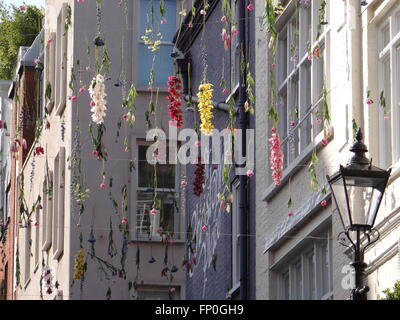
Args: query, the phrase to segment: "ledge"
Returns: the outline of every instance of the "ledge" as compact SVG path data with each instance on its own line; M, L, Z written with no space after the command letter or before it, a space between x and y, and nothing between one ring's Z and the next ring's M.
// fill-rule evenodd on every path
M281 180L281 184L279 185L271 184L265 191L262 195L263 201L269 202L286 184L292 176L293 176L299 171L304 168L301 166L305 164L309 161L315 147L318 153L323 147L326 147L322 144L322 140L324 136L324 132L322 130L317 136L314 142L309 145L296 159L293 163L288 166L283 172L283 176ZM330 143L334 136L334 132L333 127L330 128L331 136L329 139Z

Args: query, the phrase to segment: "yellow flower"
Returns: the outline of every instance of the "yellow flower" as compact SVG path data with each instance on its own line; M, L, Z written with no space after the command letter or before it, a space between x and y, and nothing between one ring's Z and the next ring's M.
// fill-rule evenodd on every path
M74 267L75 269L73 277L73 279L78 280L82 279L84 272L84 256L85 254L83 248L81 248L75 257L75 263Z
M199 86L199 91L197 95L198 99L198 105L200 116L200 128L201 132L205 135L211 135L215 125L212 124L213 113L212 112L213 107L212 102L213 93L212 84L208 83L204 83Z

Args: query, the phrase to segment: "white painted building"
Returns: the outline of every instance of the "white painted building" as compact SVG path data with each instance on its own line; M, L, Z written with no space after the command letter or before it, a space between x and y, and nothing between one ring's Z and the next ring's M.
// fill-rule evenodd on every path
M93 147L88 128L91 122L90 101L88 92L79 93L78 100L70 99L84 83L88 89L95 72L95 51L94 40L97 35L96 16L96 1L79 2L74 1L46 0L44 38L43 105L49 112L38 144L44 148L44 155L36 156L32 147L22 170L24 174L24 195L29 209L41 197L41 207L32 213L30 226L19 229L18 241L21 287L16 290L18 299L62 299L152 299L185 298L184 282L185 272L181 266L184 250L184 204L181 200L180 184L182 168L171 165L159 165L157 191L162 200L161 209L158 215L149 215L152 204L152 169L145 160L146 142L146 113L151 97L155 107L159 110L157 119L150 115L154 126L168 128L168 116L166 82L174 70L170 54L172 50L172 38L179 23L179 1L166 0L166 25L160 26L160 17L156 17L156 24L163 34L163 40L156 54L153 92L149 92L148 83L153 57L141 38L148 26L151 1L105 1L101 10L101 36L106 44L111 60L109 78L106 82L107 104L108 111L105 118L106 133L103 139L109 159L105 162L105 181L101 175L102 163L92 153ZM85 202L85 210L79 220L79 209L73 196L74 166L70 161L77 147L76 128L80 129L81 169L77 177L90 192L90 196ZM133 130L124 124L121 84L125 78L127 91L133 83L138 91L136 121ZM88 268L83 280L73 280L75 258L82 244ZM168 244L168 254L166 257L166 245L161 243L159 227L173 235L173 243ZM42 279L49 267L51 273L53 289L51 294L46 293L47 288ZM166 266L173 275L173 281L160 275ZM73 67L75 76L73 93L69 86ZM117 203L117 207L113 206L112 197ZM122 223L123 218L127 218L128 224ZM153 1L158 10L159 1ZM51 92L45 92L50 83ZM107 188L99 187L103 182ZM95 253L91 248L94 241Z
M348 150L353 140L353 118L364 131L366 144L374 164L385 169L392 168L392 175L375 224L381 235L380 240L366 251L365 260L369 266L366 271L369 288L368 299L378 299L384 297L382 291L393 286L400 277L400 263L399 164L400 155L399 151L400 61L400 2L395 0L371 0L364 6L357 0L327 0L325 20L328 24L322 25L318 39L320 0L311 1L311 8L302 7L297 0L283 1L285 9L278 18L276 26L278 34L277 61L271 61L265 27L256 26L256 111L257 145L264 145L256 155L257 196L257 299L347 299L350 295L346 266L351 260L351 255L337 242L337 236L342 228L335 206L330 200L329 187L327 195L311 191L309 167L313 149L317 150L319 162L315 167L320 187L327 185L326 176L338 170L339 164L345 165L350 155ZM279 128L284 156L284 170L281 185L277 186L273 184L269 162L269 147L265 146L266 135L271 136L271 124L268 120L268 110L271 97L269 69L276 62L276 82L278 98ZM322 90L325 84L328 92L328 102L332 120L330 124L331 134L327 146L321 123ZM314 48L318 45L321 50L321 57L309 60L310 50L308 43ZM262 16L264 11L264 1L256 1L256 16ZM381 95L386 99L386 109L381 106ZM328 203L327 207L320 204L325 198ZM373 100L373 104L366 104L368 98ZM287 206L290 198L293 206Z

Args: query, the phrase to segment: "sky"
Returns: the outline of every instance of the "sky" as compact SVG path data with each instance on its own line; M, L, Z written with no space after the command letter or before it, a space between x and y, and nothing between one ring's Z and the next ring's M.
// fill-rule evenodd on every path
M23 4L24 3L28 5L35 5L39 7L44 7L45 1L46 0L5 0L3 1L7 4L13 4L17 6L19 6Z

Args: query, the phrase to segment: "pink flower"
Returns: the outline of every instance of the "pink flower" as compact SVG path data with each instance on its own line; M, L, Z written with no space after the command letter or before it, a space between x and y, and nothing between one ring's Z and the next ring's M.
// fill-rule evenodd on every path
M121 224L125 224L129 221L128 220L125 216L123 219L122 217Z
M321 125L322 121L321 119L317 119L316 121L319 125L320 123Z
M288 215L290 217L291 217L295 214L293 212L289 212Z
M201 146L201 141L196 141L195 144L195 146Z
M226 22L227 20L226 16L222 16L221 18L221 22Z
M85 71L91 71L91 67L89 66L88 65L85 69L87 70Z
M275 63L271 64L272 67L274 68L278 65Z
M320 201L322 202L320 203L322 207L328 206L327 205L327 201L326 200L322 200L324 201Z
M3 121L0 120L0 129L4 128L3 127Z
M248 170L246 174L247 174L248 177L253 177L254 175L254 174L253 170Z
M163 25L167 23L167 20L166 19L162 19L161 21L161 25L162 23Z
M149 211L151 212L149 213L154 215L158 213L158 210L154 208L153 208Z
M187 181L183 180L181 182L181 186L186 187L188 185Z
M389 116L384 116L384 120L389 120Z
M254 6L252 3L248 4L247 9L247 10L252 11L254 10Z
M26 11L27 10L27 6L26 5L22 5L18 8L22 11Z
M90 105L91 107L95 107L96 105L97 104L93 101L91 101Z
M222 210L225 206L225 202L224 201L220 201L220 205L219 205Z
M93 150L92 153L93 155L98 156L99 153L97 152L99 151Z
M373 104L373 100L369 98L368 98L366 102L367 105L369 105Z
M272 128L271 131L273 133L277 133L277 129L276 128Z
M77 0L78 3L84 3L86 1L84 0Z
M208 229L209 228L205 225L203 225L202 228L203 231L207 231Z
M310 62L313 58L313 56L311 55L310 56L309 54L308 59Z
M100 186L100 188L104 189L105 187L106 189L106 185L103 183L101 183Z
M79 89L80 94L81 93L82 93L86 92L86 88L82 87Z
M225 94L229 93L229 90L225 88L225 89L222 90L222 93Z
M328 144L328 140L326 139L322 139L321 142L323 145L327 145Z
M294 127L298 124L297 123L293 121L289 124L293 127Z
M231 33L232 37L238 34L238 32L235 26L233 26L231 30Z
M129 148L127 147L126 146L124 150L126 153L129 152Z
M36 64L41 64L42 63L40 59L35 59L34 62Z
M206 15L207 11L206 13L206 10L202 9L200 12L201 15Z
M191 24L190 22L188 25L188 28L192 28L193 26L192 22Z
M71 96L68 98L70 101L74 101L78 100L78 97L74 95L75 96Z
M280 185L282 176L283 168L283 154L281 148L281 143L279 135L277 133L273 133L271 138L269 140L271 143L270 152L271 150L270 158L270 162L272 173L272 178L276 185Z

